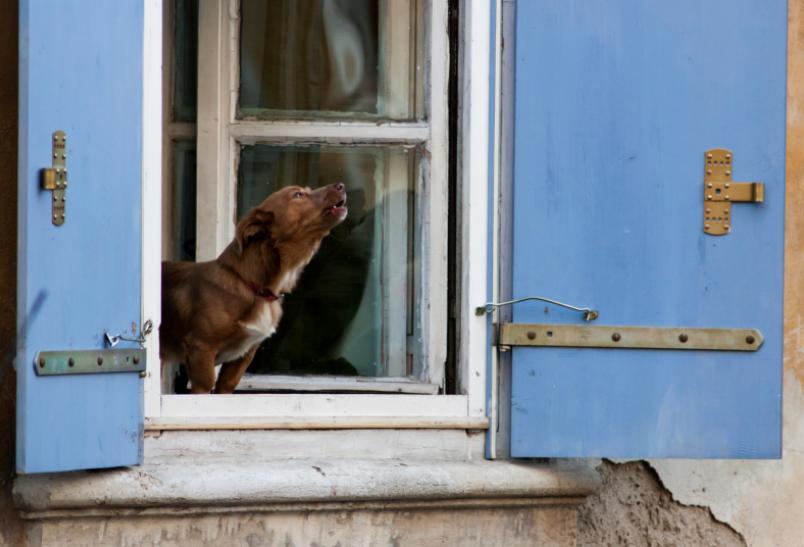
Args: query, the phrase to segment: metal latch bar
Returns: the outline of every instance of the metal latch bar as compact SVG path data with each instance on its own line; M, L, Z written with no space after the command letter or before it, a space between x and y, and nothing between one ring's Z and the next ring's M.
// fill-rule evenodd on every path
M478 317L487 314L492 313L495 308L506 306L528 301L540 301L582 313L585 321L594 321L600 316L598 311L588 307L579 307L548 298L539 296L530 296L502 302L490 302L475 308L475 313Z
M146 353L144 349L129 349L78 350L62 351L43 351L36 354L34 364L35 373L39 376L132 372L138 372L146 370Z
M572 325L568 324L535 324L507 323L500 326L499 345L504 346L602 348L701 350L736 351L757 351L764 341L762 333L754 329L695 328L673 327L603 326Z

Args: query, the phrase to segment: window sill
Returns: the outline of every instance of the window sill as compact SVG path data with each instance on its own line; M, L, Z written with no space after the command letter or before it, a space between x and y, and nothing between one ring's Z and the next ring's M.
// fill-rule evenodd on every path
M181 428L182 423L188 424L189 429L288 429L370 428L391 428L446 427L444 420L453 423L449 428L474 429L485 429L486 418L482 415L470 415L468 397L464 395L361 394L325 394L315 393L266 395L245 393L228 395L160 395L156 414L146 414L146 428L152 430Z
M504 461L473 460L455 461L388 459L292 459L270 462L207 461L200 463L179 459L169 462L154 462L135 468L48 475L27 475L16 478L14 490L16 504L29 519L105 516L160 516L223 513L375 509L494 508L542 505L575 505L597 487L597 474L588 466L564 464L538 464Z

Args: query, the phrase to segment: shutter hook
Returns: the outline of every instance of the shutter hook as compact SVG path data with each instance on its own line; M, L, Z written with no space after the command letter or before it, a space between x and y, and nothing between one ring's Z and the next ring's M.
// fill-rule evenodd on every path
M149 318L143 325L139 334L136 338L128 337L123 334L112 335L108 331L104 332L105 341L110 348L114 348L121 340L133 342L137 342L142 349L146 340L145 337L151 333L153 329L153 323Z
M487 303L476 308L475 312L478 317L493 312L495 308L514 304L526 301L540 301L569 309L575 311L583 313L583 317L585 321L590 322L596 320L599 316L599 311L586 307L578 307L547 298L538 296L531 296L502 302L492 303Z

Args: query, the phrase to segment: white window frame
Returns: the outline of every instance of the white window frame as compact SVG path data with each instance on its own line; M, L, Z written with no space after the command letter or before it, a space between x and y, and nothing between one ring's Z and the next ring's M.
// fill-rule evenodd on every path
M462 103L461 224L460 243L462 247L461 306L465 311L461 329L458 370L458 395L392 395L380 394L162 395L156 330L147 342L148 360L144 391L146 429L223 429L442 428L481 429L486 427L486 394L487 320L468 311L486 301L487 271L489 92L490 15L488 2L466 1L465 12ZM426 245L422 252L428 264L421 291L430 299L418 307L430 310L422 319L424 366L432 376L442 378L446 352L446 263L447 97L448 50L446 29L447 1L429 0L424 4L430 28L440 28L443 32L427 32L427 97L440 98L428 106L428 123L315 122L316 134L328 143L347 143L357 138L376 139L384 144L423 144L429 148L428 180L435 181L420 188L420 199L438 200L442 207L428 207L421 219ZM230 159L235 157L234 142L250 138L302 142L311 131L310 121L262 122L235 121L237 78L227 63L219 62L213 71L208 64L199 66L199 81L207 82L199 96L199 111L212 105L213 116L198 117L198 150L213 146L219 153L198 163L198 193L207 192L215 198L198 209L198 219L215 219L197 226L198 260L210 259L232 239L234 226L233 212L236 169ZM143 183L143 281L144 315L158 325L161 298L159 265L162 253L162 107L163 101L162 16L161 7L146 12ZM236 0L200 2L199 25L208 31L199 33L199 58L223 59L238 52L231 32L238 16ZM159 0L149 0L148 5L160 5Z

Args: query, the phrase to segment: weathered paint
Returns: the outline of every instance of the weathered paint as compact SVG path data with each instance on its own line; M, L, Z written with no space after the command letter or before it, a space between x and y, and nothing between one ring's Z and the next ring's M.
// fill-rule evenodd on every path
M34 376L33 355L42 350L104 348L104 331L131 334L132 326L139 329L141 302L141 166L143 5L141 1L89 2L74 0L54 3L23 0L20 5L19 205L18 238L17 463L19 472L53 471L137 464L141 457L142 415L141 379L137 373L49 377ZM51 193L39 190L39 169L51 165L51 135L57 128L66 132L68 182L65 225L56 228L51 222Z
M804 410L804 274L804 0L790 1L788 39L787 192L785 294L784 396L783 457L779 462L679 462L651 461L665 485L680 502L709 507L716 518L729 524L744 537L748 545L783 547L801 545L804 537L804 521L801 517L804 503Z
M556 2L517 2L515 119L513 297L541 295L600 310L599 324L612 325L759 328L766 341L757 353L547 348L513 349L512 410L512 456L700 457L772 458L781 456L781 408L786 9L785 0L645 2ZM763 180L767 188L765 204L733 206L733 233L722 237L705 236L702 227L704 151L721 146L734 151L734 180ZM579 314L531 303L514 306L515 323L584 323Z

